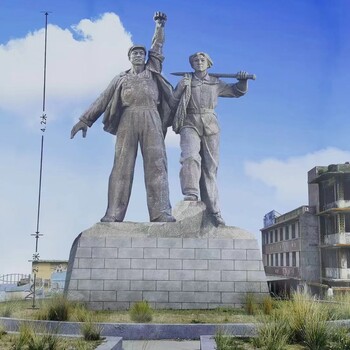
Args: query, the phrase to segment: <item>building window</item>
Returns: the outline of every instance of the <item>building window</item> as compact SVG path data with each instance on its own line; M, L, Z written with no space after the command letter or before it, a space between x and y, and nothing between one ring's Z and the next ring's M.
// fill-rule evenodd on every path
M280 234L280 241L283 241L283 230L282 226L279 230Z
M333 181L329 181L329 182L324 184L324 193L323 191L324 197L324 205L323 210L325 210L327 206L327 204L333 203L336 199L336 184L333 179Z
M338 233L338 220L337 216L328 216L330 217L325 217L325 234L328 235Z
M272 243L273 243L273 231L270 231L269 234L270 239L269 242Z
M345 214L344 216L345 224L345 232L349 233L350 231L350 216L349 214Z
M280 266L284 266L284 257L283 253L280 253Z
M350 178L349 176L345 176L344 179L343 184L344 200L350 200Z
M350 250L348 249L346 249L346 257L347 265L347 269L350 269Z
M291 226L291 235L292 237L290 238L295 239L296 237L296 225L294 222Z
M322 264L324 268L339 268L337 254L337 250L335 249L328 249L322 251Z
M275 242L278 242L278 231L276 228L275 233Z
M289 240L289 226L287 226L289 225L285 226L285 239L288 240Z
M292 252L292 266L295 267L296 265L296 252Z
M278 253L276 253L275 256L275 266L279 266L278 259Z
M269 266L274 266L274 258L273 260L274 256L273 254L270 255L270 259L271 265Z
M289 257L289 252L287 252L286 255L286 266L290 266Z

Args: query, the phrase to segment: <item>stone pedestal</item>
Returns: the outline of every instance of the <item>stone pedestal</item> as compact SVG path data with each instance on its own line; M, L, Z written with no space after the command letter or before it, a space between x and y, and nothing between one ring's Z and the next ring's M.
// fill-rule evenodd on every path
M246 292L266 295L268 290L258 242L248 231L235 227L214 227L210 222L202 202L180 202L173 212L178 222L172 223L134 223L130 222L114 223L98 223L83 232L75 239L70 253L65 292L70 299L84 301L91 309L127 309L136 301L146 300L155 308L192 309L208 309L223 306L239 307L244 304Z

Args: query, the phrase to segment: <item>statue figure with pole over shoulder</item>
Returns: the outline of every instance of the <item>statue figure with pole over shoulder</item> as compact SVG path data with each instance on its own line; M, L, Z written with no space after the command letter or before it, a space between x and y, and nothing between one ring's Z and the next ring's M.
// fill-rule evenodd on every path
M176 219L172 216L169 195L167 161L164 140L167 127L171 125L171 106L173 102L173 88L164 78L161 74L163 59L162 50L164 42L164 26L167 19L165 13L157 12L154 17L156 25L155 32L146 62L146 48L141 45L133 45L128 52L128 56L131 63L131 69L116 76L105 90L80 118L79 122L75 124L71 132L71 139L81 130L84 138L88 128L104 113L103 123L105 131L117 136L114 163L109 180L108 193L108 205L105 215L100 221L104 222L120 222L124 220L131 192L135 163L139 144L143 158L145 184L150 221L155 222L172 222Z
M180 135L181 159L180 182L185 201L196 201L200 198L205 203L213 224L217 226L226 225L220 213L217 184L217 174L219 159L219 140L220 132L217 117L214 110L217 104L218 97L241 97L246 93L248 88L247 79L256 79L254 76L242 71L234 75L222 74L209 75L207 69L211 67L213 63L209 55L203 52L197 52L189 57L189 61L194 71L193 73L172 73L176 75L183 75L184 77L178 84L175 90L174 95L178 102L177 108L173 123L173 130ZM221 80L216 76L233 76L238 79L238 83L228 84Z

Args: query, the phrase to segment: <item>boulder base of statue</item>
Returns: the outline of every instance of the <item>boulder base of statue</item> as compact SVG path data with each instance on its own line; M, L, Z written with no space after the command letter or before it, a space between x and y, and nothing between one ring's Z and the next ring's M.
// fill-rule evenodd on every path
M246 293L254 293L260 296L267 295L268 289L260 252L257 240L251 233L237 227L213 227L202 202L180 202L173 212L178 222L170 223L135 223L131 222L113 223L98 223L78 235L71 248L65 288L65 292L69 299L84 302L89 308L97 310L113 310L128 309L135 301L147 300L153 308L191 309L208 309L226 306L233 307L240 307L245 303Z

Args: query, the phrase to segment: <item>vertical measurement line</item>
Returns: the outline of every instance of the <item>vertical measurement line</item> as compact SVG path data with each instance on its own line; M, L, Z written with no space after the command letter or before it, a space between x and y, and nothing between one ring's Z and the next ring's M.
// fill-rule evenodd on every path
M43 81L44 79L43 86L43 112L45 112L46 96L46 72L47 54L47 34L48 16L48 12L45 12L45 39L44 58L44 72Z
M46 108L46 77L47 55L47 42L48 12L45 12L45 30L44 53L43 78L43 83L42 114L40 123L42 128L40 129L42 133L41 137L40 154L40 164L39 177L38 192L37 215L36 225L35 240L36 240L35 247L35 252L33 256L32 264L35 262L39 261L38 247L40 235L40 224L41 202L42 183L43 165L44 143L44 133L46 129L47 116L45 112ZM36 306L36 275L38 271L38 265L34 269L32 265L33 279L33 291L32 308L34 309Z

